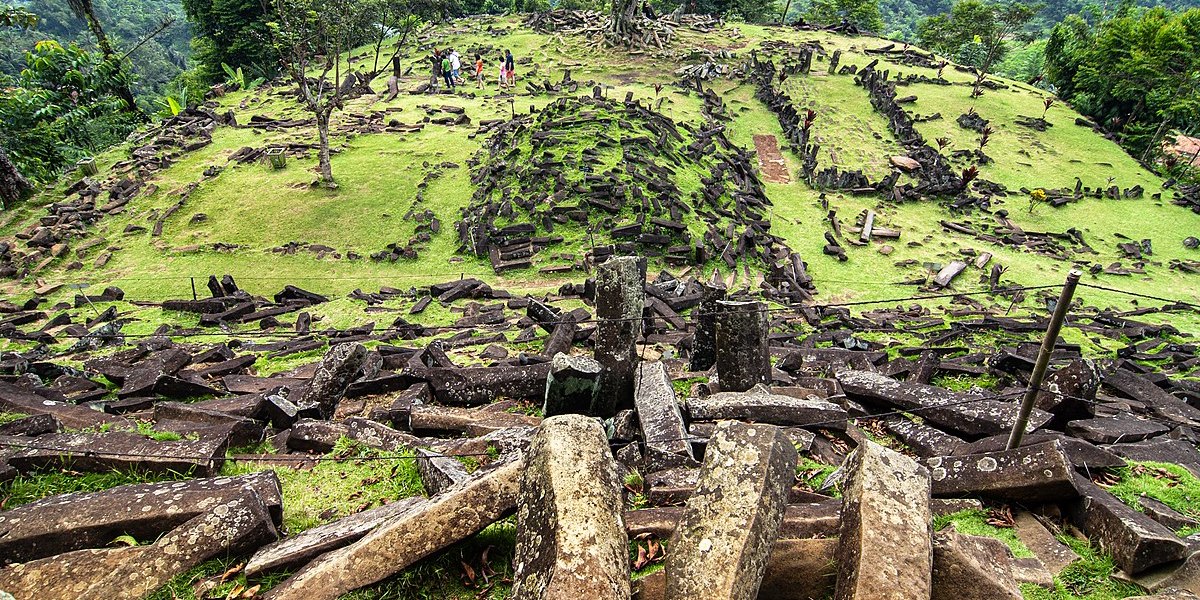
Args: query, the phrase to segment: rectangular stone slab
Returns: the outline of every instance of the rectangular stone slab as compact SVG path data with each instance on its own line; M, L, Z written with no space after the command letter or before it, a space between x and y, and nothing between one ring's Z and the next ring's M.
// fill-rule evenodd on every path
M1176 536L1174 532L1127 505L1083 476L1077 474L1075 484L1081 498L1070 507L1070 516L1075 525L1102 549L1112 555L1116 565L1128 574L1136 575L1153 567L1184 558L1189 551L1187 545Z
M931 473L933 495L947 497L966 495L980 495L1001 499L1034 503L1057 502L1074 497L1076 493L1073 483L1073 471L1071 461L1058 440L1029 446L1024 446L1010 450L960 456L947 456L931 458L926 463Z
M914 460L868 440L863 440L845 462L848 478L843 491L843 508L837 557L838 579L834 600L869 600L877 598L913 600L930 598L932 587L932 538L929 472Z
M480 477L453 488L430 500L424 510L408 513L381 526L350 546L326 553L270 591L266 597L275 600L334 600L344 593L375 583L403 570L417 561L476 533L513 511L515 507L523 459L500 466Z
M1118 369L1103 379L1103 385L1117 390L1135 400L1145 403L1156 416L1178 424L1193 427L1200 426L1200 410L1160 388L1148 379L1122 369Z
M235 497L212 504L208 510L177 527L150 545L115 549L81 550L33 561L11 565L0 570L0 588L19 598L61 598L107 600L115 598L142 598L179 574L218 554L235 554L277 539L278 534L268 512L252 488L243 487Z
M896 381L878 373L862 371L840 371L836 376L846 395L853 399L869 404L901 409L913 412L925 420L939 427L967 436L982 437L1012 431L1019 408L1017 403L983 398L975 400L970 396L934 386ZM1034 408L1025 431L1030 432L1042 426L1052 418L1050 414Z
M272 470L238 476L170 482L125 485L98 492L61 494L0 512L0 556L4 562L24 562L79 549L105 547L122 534L128 534L139 540L153 539L165 532L195 517L214 505L237 496L243 486L253 489L270 513L276 526L282 521L282 499L279 481Z
M673 387L665 368L661 362L639 364L635 374L634 397L638 419L646 449L647 470L653 471L680 466L699 466L695 459Z
M666 565L668 597L675 599L752 600L756 598L770 552L784 517L789 489L794 480L797 454L790 441L779 428L769 425L725 421L720 423L709 442L695 493L688 499L683 516L670 541Z
M350 515L327 524L308 529L298 534L277 541L261 548L246 562L245 572L247 576L253 578L266 573L297 568L325 553L351 544L381 525L411 511L421 511L428 500L422 497L412 497L395 501L388 504Z
M49 399L39 395L28 389L5 382L0 382L0 411L33 415L44 414L53 415L67 428L83 429L108 424L121 424L128 423L127 419L110 415L82 406L73 405L65 402Z
M422 373L413 374L427 379L437 401L449 404L473 406L490 403L501 397L517 399L542 399L550 369L549 362L523 366L474 367L453 369L449 368L431 368Z
M56 434L40 436L31 440L8 437L0 439L6 445L28 445L34 447L17 451L8 460L10 465L24 473L52 468L67 468L83 471L100 472L135 469L155 473L191 473L196 476L209 477L216 475L223 461L228 438L191 441L186 440L161 442L136 434L120 432L97 434Z
M689 398L686 405L691 420L710 420L731 419L801 427L813 425L828 429L841 430L846 428L847 412L840 406L813 396L804 398L772 393L766 386L758 385L745 392L722 392L699 398Z

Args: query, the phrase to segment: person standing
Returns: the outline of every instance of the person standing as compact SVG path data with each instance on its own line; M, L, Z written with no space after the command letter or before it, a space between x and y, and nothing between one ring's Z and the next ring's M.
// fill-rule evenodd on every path
M484 63L481 54L477 53L475 59L475 76L477 83L477 88L482 89L484 85Z
M508 80L506 68L507 63L504 55L501 55L499 62L498 60L499 68L499 86L500 90L504 90L508 89Z
M515 66L511 50L505 49L505 69L508 79L508 85L511 87L515 87L515 77L514 72Z
M442 76L442 60L440 53L437 49L433 49L430 59L431 61L431 71L430 90L435 92L438 90Z
M449 57L449 52L443 54L441 65L443 77L447 87L452 93L454 90L454 81L451 66L451 61Z
M462 84L461 71L461 58L457 50L451 48L449 56L451 68L452 79L457 84Z

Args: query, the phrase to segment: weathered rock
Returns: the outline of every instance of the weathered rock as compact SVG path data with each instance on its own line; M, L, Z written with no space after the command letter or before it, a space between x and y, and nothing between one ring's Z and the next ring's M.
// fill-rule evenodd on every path
M1036 407L1054 415L1046 427L1062 430L1070 421L1094 417L1093 401L1101 380L1101 374L1094 362L1088 359L1078 359L1046 376L1034 403Z
M1002 541L992 538L959 534L951 527L934 534L933 541L932 600L1019 600L1023 598L1011 566L1012 556L1008 548Z
M1103 384L1120 392L1139 402L1143 402L1155 416L1177 424L1193 427L1200 427L1200 410L1160 388L1148 379L1123 369L1118 369L1104 378Z
M551 367L549 362L520 366L507 366L460 368L431 368L424 374L437 401L448 404L472 406L490 403L501 397L517 399L540 400L544 398L546 383Z
M816 424L826 429L845 429L845 420L848 416L846 411L838 405L821 399L814 395L804 398L773 393L766 385L759 384L744 392L722 392L699 398L689 398L686 404L687 410L692 420L710 420L733 419L782 425L805 426Z
M1053 575L1057 575L1069 565L1079 560L1079 556L1068 546L1057 539L1055 535L1032 514L1023 510L1014 511L1014 531L1016 535Z
M514 510L523 462L518 460L499 467L430 499L424 510L399 516L378 527L361 539L346 547L326 553L271 590L266 597L272 599L333 600L342 594L379 581L401 571L417 561L449 545L469 537Z
M36 447L19 450L7 459L10 465L23 472L63 468L92 472L106 472L112 470L136 470L154 473L191 473L196 476L211 477L218 472L223 461L228 439L188 440L159 442L137 434L118 432L101 434L53 434L36 437ZM29 442L28 438L6 437L3 442L13 441L17 448Z
M688 467L698 466L688 439L688 435L672 385L664 365L660 362L639 364L636 375L635 396L637 415L645 445L646 470L655 471L681 466Z
M1142 419L1124 413L1120 413L1111 417L1104 417L1072 421L1067 424L1066 433L1096 444L1109 444L1137 442L1152 437L1164 434L1170 431L1169 427L1159 422Z
M843 491L843 513L838 552L838 581L834 598L838 600L886 598L903 599L929 598L931 594L932 553L929 472L911 459L865 439L845 461L848 478Z
M692 341L690 363L689 370L697 372L706 371L716 364L716 321L719 308L717 302L725 298L725 288L702 285L702 299L695 312L696 316L696 323Z
M1195 445L1187 441L1175 439L1159 438L1135 443L1124 443L1107 446L1106 449L1119 456L1129 460L1172 463L1184 467L1200 478L1200 454Z
M883 420L885 428L907 446L923 456L946 456L955 454L957 449L965 442L961 439L946 433L940 430L902 415L890 415Z
M32 390L9 383L0 381L0 411L36 415L46 414L52 415L60 421L64 427L78 429L129 423L124 418L113 416L82 406L73 405L63 401L61 396L56 400L39 395Z
M1103 550L1112 555L1116 564L1127 573L1136 575L1155 566L1184 558L1187 553L1187 546L1170 530L1127 505L1084 477L1077 475L1075 485L1081 497L1071 508L1071 521Z
M517 531L513 598L520 599L630 598L628 543L622 520L621 482L604 433L598 422L581 415L561 415L546 419L532 441L518 496Z
M560 353L553 356L549 375L546 380L545 397L543 405L543 415L548 417L564 414L589 414L592 406L596 400L599 389L598 382L602 368L599 362L585 356L573 356Z
M530 416L488 409L489 408L469 409L458 407L431 405L414 405L410 411L409 426L413 431L426 432L459 432L474 436L481 435L493 431L515 427L536 426L540 422L539 418Z
M1019 408L1017 404L986 398L976 398L934 386L896 381L878 373L863 371L842 371L837 373L837 378L847 396L864 403L902 409L916 414L925 420L945 429L976 437L999 434L1012 429ZM1025 431L1030 432L1045 424L1052 415L1034 408Z
M312 528L262 547L246 563L245 572L248 577L255 577L267 573L298 568L325 553L348 545L358 540L385 522L411 512L420 512L428 500L422 497L412 497L403 499L347 516L332 522Z
M301 408L310 405L316 405L326 417L331 417L350 383L356 379L367 357L368 350L360 343L344 343L333 346L322 359L318 365L315 374L296 403Z
M975 494L1001 499L1034 503L1054 502L1072 498L1075 494L1071 461L1057 440L1031 446L1023 446L1010 450L962 456L935 457L928 460L932 483L932 493L937 496L951 496Z
M169 482L125 485L98 492L61 494L0 512L0 557L3 562L24 562L75 550L104 547L124 533L141 540L152 539L226 501L236 498L244 487L253 488L277 526L282 521L282 499L279 481L271 470L241 476Z
M634 370L637 362L636 343L641 334L644 302L645 261L636 257L624 256L611 258L597 266L596 279L596 315L598 320L594 358L605 368L600 380L600 393L591 413L603 417L611 416L619 410L633 407Z
M743 392L758 384L769 384L771 380L770 356L768 343L769 321L765 304L758 302L717 301L719 308L716 326L716 367L721 390L728 392Z
M768 556L784 515L797 457L794 447L777 427L727 421L719 424L708 445L696 492L688 501L683 517L670 542L666 565L667 597L671 599L752 599L756 597L766 566Z
M41 414L22 418L0 425L0 435L9 436L35 436L57 432L62 429L62 425L57 418L49 414Z
M461 482L468 480L470 476L463 464L456 458L438 453L422 448L416 448L417 457L416 464L426 494L433 496Z
M237 496L217 503L208 510L177 527L151 545L112 549L79 550L29 562L11 565L0 570L0 588L18 598L60 598L108 600L115 598L141 598L162 585L175 576L218 554L240 552L277 539L278 535L268 511L252 488L243 487Z

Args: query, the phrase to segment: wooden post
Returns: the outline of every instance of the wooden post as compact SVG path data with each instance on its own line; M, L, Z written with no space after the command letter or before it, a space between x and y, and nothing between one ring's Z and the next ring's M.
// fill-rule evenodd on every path
M1006 446L1010 450L1018 447L1021 441L1049 362L1075 290L1082 273L1073 269L1068 275L1057 302L1040 349L1036 362L1015 423Z

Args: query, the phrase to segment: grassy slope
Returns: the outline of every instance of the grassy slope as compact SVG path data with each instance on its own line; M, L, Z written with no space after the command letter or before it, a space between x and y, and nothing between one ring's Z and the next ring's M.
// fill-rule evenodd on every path
M153 300L190 295L189 276L230 273L252 292L269 293L289 282L336 295L357 287L418 285L460 274L488 276L511 288L552 290L560 280L544 278L532 269L496 278L484 262L456 257L452 224L473 191L466 162L482 141L468 138L475 126L428 126L421 133L338 136L333 166L341 187L334 192L309 187L315 158L293 160L287 170L273 172L260 165L230 166L192 195L186 206L167 222L162 238L120 233L130 223L149 226L151 212L173 204L176 191L240 147L311 136L305 130L262 134L246 129L218 128L212 145L186 157L158 176L159 192L131 201L127 214L103 220L96 232L121 249L104 269L42 272L44 280L121 285L132 299ZM889 284L925 274L922 267L896 268L897 261L944 264L963 247L991 251L1009 270L1008 279L1031 285L1061 282L1068 265L1034 255L996 247L941 230L936 221L951 215L933 202L894 205L829 193L829 200L845 224L866 207L879 211L881 223L905 231L893 254L885 257L871 248L849 248L850 262L838 263L820 254L824 213L813 190L796 181L767 186L774 205L774 229L806 257L824 299L876 299L910 295L914 289ZM1040 115L1042 92L1014 83L1012 88L971 101L968 86L913 85L901 90L920 97L910 110L924 114L940 111L946 118L918 125L928 139L945 135L953 140L950 149L974 147L978 135L955 125L954 118L972 104L998 130L986 150L997 162L982 168L982 175L1014 189L1073 185L1076 173L1090 186L1141 184L1153 193L1161 184L1111 142L1073 124L1076 114L1060 103L1049 111L1054 128L1039 134L1011 124L1016 115ZM473 20L438 33L437 44L473 48L512 48L516 56L533 60L519 66L519 77L558 80L566 67L577 81L593 79L612 86L609 96L654 98L653 83L665 83L663 111L678 121L699 121L699 99L671 85L675 61L592 48L576 37L539 35L516 27L515 20L504 20L512 34L492 38ZM1061 232L1075 225L1101 254L1091 260L1105 264L1118 260L1113 233L1154 239L1156 252L1149 277L1100 276L1099 281L1137 291L1198 300L1200 295L1188 277L1166 269L1164 262L1189 254L1179 242L1196 229L1197 216L1154 200L1085 200L1058 210L1046 207L1027 215L1023 195L1007 200L1012 218L1028 230ZM788 90L802 107L810 102L818 112L816 137L823 142L822 167L836 154L839 167L861 167L877 178L897 145L850 76L825 76L823 62L816 62L813 76L791 78ZM414 223L400 218L413 204L424 163L457 162L432 184L422 207L431 208L445 226L417 261L388 263L271 254L268 249L290 241L317 243L364 256L410 237ZM842 64L866 64L862 49L880 45L878 40L732 24L709 36L683 31L675 47L728 48L743 56L764 39L820 42L827 51L843 49ZM348 113L400 108L390 116L411 124L425 117L421 106L450 104L464 107L475 121L507 115L511 106L492 86L478 94L470 84L460 96L402 95L386 105L369 96L349 103ZM735 118L728 128L733 141L750 147L754 133L782 134L774 116L753 98L751 86L717 80ZM222 98L222 107L236 107L243 122L252 114L302 116L298 106L276 95L245 91ZM400 84L409 90L424 79L419 50L408 53L415 72ZM1130 306L1126 298L1086 291L1083 298L1090 303ZM520 111L545 104L551 97L520 95L514 105ZM217 242L245 246L233 253L189 248ZM895 73L935 75L932 70L883 63ZM971 269L955 284L960 290L978 289ZM11 282L2 289L18 297L29 282ZM970 76L947 69L946 78L964 84ZM195 213L207 214L208 222L189 224ZM784 151L793 174L799 167L795 157ZM26 222L14 218L7 232ZM119 150L103 158L111 164Z

